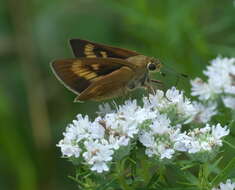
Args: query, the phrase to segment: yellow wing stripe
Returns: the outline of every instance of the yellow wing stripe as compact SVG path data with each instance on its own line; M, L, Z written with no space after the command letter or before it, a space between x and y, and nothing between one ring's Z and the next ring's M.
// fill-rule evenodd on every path
M89 70L85 68L81 65L81 61L77 61L72 65L71 69L73 73L80 77L82 77L88 80L89 80L98 76L97 75L96 73Z
M85 56L88 58L96 58L96 55L90 54Z
M99 64L92 64L91 66L95 71L96 69L96 71L100 69L100 68Z
M102 51L100 52L103 58L107 58L108 57L106 52L104 51Z
M91 44L88 44L85 46L84 53L85 54L87 58L96 58L96 56L94 52L93 51L95 46Z

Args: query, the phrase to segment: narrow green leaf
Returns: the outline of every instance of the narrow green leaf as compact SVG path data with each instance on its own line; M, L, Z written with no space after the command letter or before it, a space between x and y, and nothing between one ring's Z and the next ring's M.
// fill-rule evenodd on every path
M214 173L218 174L220 170L218 167L218 165L223 158L223 156L219 157L213 164L209 164L208 167L209 170L209 174L213 172Z
M184 175L185 178L194 185L197 185L199 182L198 178L193 175L193 174L189 172L185 172Z
M198 187L181 187L179 188L163 188L160 190L198 190Z
M213 186L217 186L219 183L223 181L228 177L229 173L235 169L235 156L227 165L222 171L222 172L215 177L212 181L212 184Z
M234 149L235 149L235 146L229 142L225 140L222 141L230 147Z
M196 163L192 163L194 164L190 164L185 166L180 169L181 171L182 169L182 171L193 167L197 165Z
M154 173L152 177L149 181L149 182L146 187L149 188L155 183L157 183L159 176L157 172L155 173Z

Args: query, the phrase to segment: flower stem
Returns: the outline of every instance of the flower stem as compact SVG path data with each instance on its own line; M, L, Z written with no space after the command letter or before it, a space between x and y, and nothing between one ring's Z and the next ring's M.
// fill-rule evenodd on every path
M126 159L122 159L124 160L119 161L116 166L117 174L118 176L117 177L120 187L124 190L133 190L133 188L129 185L126 183L125 175L126 176L124 167L125 165Z

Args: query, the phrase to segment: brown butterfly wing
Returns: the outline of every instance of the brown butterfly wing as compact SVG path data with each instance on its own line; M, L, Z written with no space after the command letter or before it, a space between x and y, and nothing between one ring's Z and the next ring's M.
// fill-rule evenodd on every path
M130 64L130 63L124 60L112 58L81 58L79 59L71 59L57 60L51 63L51 66L52 70L62 84L70 90L76 94L80 94L81 93L86 89L93 83L103 77L114 72L114 71L118 70L122 67L128 67L135 70L135 66L131 65Z
M104 100L110 98L116 97L120 95L125 94L126 90L126 87L129 81L134 77L135 73L130 67L124 66L116 70L111 73L99 78L86 89L79 95L76 97L75 101L81 101L90 100L99 101Z
M114 58L125 59L129 57L139 55L139 53L125 49L121 48L114 47L89 41L80 39L71 39L70 42L74 55L77 57L96 58L96 57L107 58L109 57Z

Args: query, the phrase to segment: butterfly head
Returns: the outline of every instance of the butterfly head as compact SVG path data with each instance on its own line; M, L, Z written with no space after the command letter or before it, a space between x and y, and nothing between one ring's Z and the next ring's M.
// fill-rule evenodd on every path
M147 65L147 69L150 71L155 71L159 72L162 65L160 61L159 60L155 58L151 58L148 63Z

